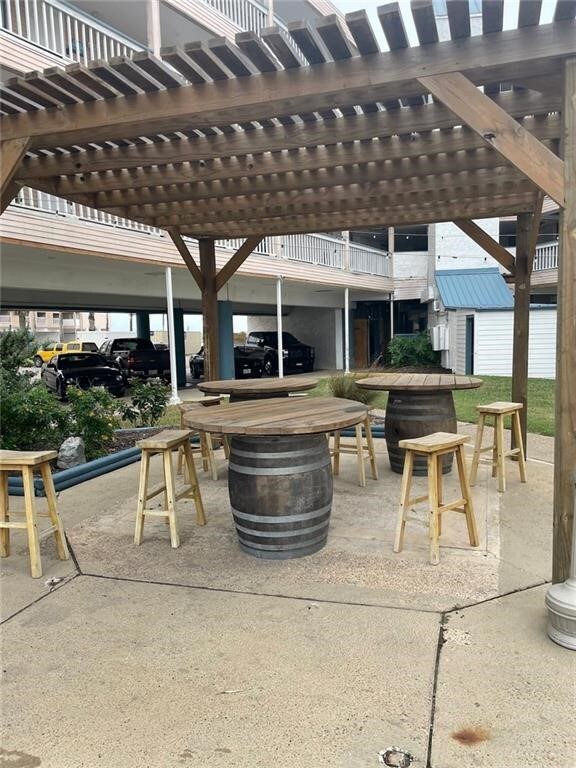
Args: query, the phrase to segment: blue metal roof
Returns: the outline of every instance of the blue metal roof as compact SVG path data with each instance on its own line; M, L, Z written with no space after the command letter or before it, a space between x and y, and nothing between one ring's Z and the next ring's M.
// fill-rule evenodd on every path
M435 279L442 303L446 309L504 309L513 308L514 303L512 294L498 269L490 267L490 268L442 270L436 272Z

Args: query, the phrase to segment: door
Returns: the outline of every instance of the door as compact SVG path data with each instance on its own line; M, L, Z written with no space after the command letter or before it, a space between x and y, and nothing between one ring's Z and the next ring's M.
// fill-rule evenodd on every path
M465 371L466 375L473 375L474 371L474 315L466 316L466 330L465 353Z
M354 319L354 366L356 369L369 367L369 319Z

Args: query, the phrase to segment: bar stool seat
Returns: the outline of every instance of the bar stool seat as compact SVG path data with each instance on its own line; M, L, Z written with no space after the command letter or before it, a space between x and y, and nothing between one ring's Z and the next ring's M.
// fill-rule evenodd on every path
M467 435L439 432L422 437L398 441L398 446L406 451L401 487L401 493L394 547L394 552L402 551L405 526L408 519L408 512L412 505L425 501L429 504L430 562L436 566L439 562L439 542L442 524L442 513L449 511L456 511L465 514L470 545L477 548L479 542L471 495L465 466L464 445L469 439ZM461 497L448 503L443 502L443 474L442 457L450 453L455 454L459 477ZM428 494L417 497L410 497L415 455L426 456L428 471Z
M479 418L470 475L470 485L474 486L477 478L477 474L481 453L492 452L492 477L498 476L498 490L503 493L506 489L506 477L505 458L518 456L518 464L521 482L527 482L525 458L519 414L523 407L522 403L497 401L486 405L478 405ZM506 416L511 416L511 426L515 441L516 447L505 451L504 444L504 420ZM492 445L482 448L483 435L486 419L494 417L494 432Z
M206 521L190 443L191 430L165 430L154 436L140 441L135 444L142 449L142 456L134 542L139 546L142 542L144 521L147 516L163 517L170 527L171 546L176 549L180 544L176 515L176 502L182 498L191 498L195 502L197 525L205 525ZM176 492L172 459L172 451L182 449L187 469L188 481L184 486ZM158 453L162 455L164 481L158 485L148 488L151 457ZM146 507L148 500L164 492L164 508L159 510Z
M0 450L0 557L7 557L10 553L10 529L23 529L27 532L31 574L34 579L42 576L42 569L39 543L40 535L53 533L59 559L67 560L69 556L64 530L57 508L56 496L49 462L57 457L57 451L24 451ZM9 508L8 477L9 472L22 472L25 513L13 513ZM39 470L43 481L47 505L47 512L37 511L34 486L34 470ZM39 533L37 517L48 517L52 525ZM24 521L13 521L15 516L25 517Z
M366 481L365 462L369 459L371 470L371 478L377 481L378 475L374 445L369 415L367 415L364 421L355 426L355 431L354 444L342 444L341 439L341 432L337 431L333 433L334 440L333 447L331 454L333 458L333 476L339 475L341 454L351 454L357 456L359 486L366 487Z

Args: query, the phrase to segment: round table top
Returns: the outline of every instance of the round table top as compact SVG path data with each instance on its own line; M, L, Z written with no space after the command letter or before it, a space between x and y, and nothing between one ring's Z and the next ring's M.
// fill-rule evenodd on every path
M427 392L477 388L483 384L482 380L474 377L448 374L388 373L380 374L357 380L357 384L360 388L368 390L395 390L417 392Z
M293 376L282 378L253 378L209 381L198 384L198 389L204 392L212 394L221 394L256 395L261 394L263 398L268 394L276 394L305 391L314 388L320 380L316 377L302 376Z
M196 409L184 415L183 420L187 427L208 432L238 435L291 435L323 433L340 429L360 423L367 416L367 407L359 402L333 397L307 398L271 398Z

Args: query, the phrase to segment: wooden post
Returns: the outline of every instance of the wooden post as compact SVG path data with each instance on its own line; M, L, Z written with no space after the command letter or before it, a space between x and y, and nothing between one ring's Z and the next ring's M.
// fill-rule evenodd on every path
M215 243L214 239L203 238L198 240L200 259L200 270L203 279L202 292L203 334L204 358L204 377L205 381L218 379L219 373L219 357L218 314L216 280Z
M512 372L512 400L523 405L520 415L521 431L525 454L527 437L528 371L529 319L530 304L531 270L533 255L530 251L532 213L524 213L517 216L515 274L513 349ZM514 439L512 444L514 448Z
M556 394L554 489L553 582L564 582L570 573L571 541L575 499L576 461L576 399L574 395L574 384L576 380L576 58L570 58L564 63L564 90L562 148L565 178L565 208L560 213L557 331Z

